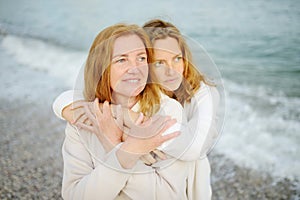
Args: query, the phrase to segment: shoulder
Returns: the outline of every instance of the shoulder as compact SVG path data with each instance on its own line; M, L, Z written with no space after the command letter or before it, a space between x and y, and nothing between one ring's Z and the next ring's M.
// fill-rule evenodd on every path
M176 100L166 95L161 93L161 107L166 107L176 109L182 110L183 109L181 104Z
M202 98L208 98L214 101L218 101L219 97L220 96L216 86L212 86L207 84L203 82L201 82L200 85L200 87L198 91L197 91L192 99L194 99L198 101Z
M183 108L181 104L177 101L175 99L171 98L168 96L164 94L161 94L161 102L159 114L163 115L167 115L177 119L177 122L179 122L183 121L182 116L183 118Z

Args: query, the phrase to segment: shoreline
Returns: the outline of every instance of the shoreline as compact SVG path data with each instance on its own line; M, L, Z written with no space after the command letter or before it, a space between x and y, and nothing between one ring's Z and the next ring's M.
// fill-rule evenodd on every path
M300 199L300 182L296 178L292 180L288 178L284 177L276 177L272 176L268 173L236 165L233 161L229 159L222 155L213 152L208 156L210 161L212 170L211 178L212 188L213 193L212 198L214 200L224 200L228 199L232 200L239 199L284 199Z

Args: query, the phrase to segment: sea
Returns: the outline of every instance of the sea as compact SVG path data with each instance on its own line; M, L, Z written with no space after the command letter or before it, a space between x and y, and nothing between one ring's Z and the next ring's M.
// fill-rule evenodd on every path
M106 27L121 22L141 25L151 19L160 18L176 24L183 34L207 53L213 64L215 74L223 88L221 97L224 104L224 117L221 124L221 134L213 150L231 159L238 165L269 173L276 177L286 177L300 180L300 4L300 0L288 0L284 1L274 0L258 0L246 1L230 0L226 1L216 0L205 1L199 0L184 1L180 0L164 1L155 0L147 1L133 0L129 1L79 0L53 0L49 1L37 0L0 0L0 41L1 73L3 77L10 66L5 64L12 61L21 69L27 68L41 72L60 81L63 88L72 88L78 72L83 65L90 46L96 34ZM19 79L31 79L27 75L18 73ZM19 86L10 94L21 93ZM39 98L37 93L34 98ZM194 58L198 56L196 51Z

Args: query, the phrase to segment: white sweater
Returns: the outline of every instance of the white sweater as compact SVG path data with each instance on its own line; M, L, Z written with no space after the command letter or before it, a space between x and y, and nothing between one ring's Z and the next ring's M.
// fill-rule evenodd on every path
M167 145L163 149L164 152L174 157L178 157L185 162L179 161L174 162L174 164L161 170L157 168L165 163L159 162L151 167L156 175L151 175L152 179L146 178L146 176L138 175L140 176L134 175L124 178L126 183L126 187L119 191L121 196L124 196L124 192L129 188L136 188L132 191L139 191L136 189L145 184L145 180L157 180L153 182L152 189L148 188L143 190L144 195L146 190L152 194L160 195L158 192L154 192L158 185L153 183L156 182L166 186L161 195L174 195L176 197L186 195L181 192L183 187L186 187L188 199L211 199L210 174L210 166L206 155L206 151L209 147L205 145L209 139L214 138L214 136L207 137L210 131L214 129L215 111L218 101L218 94L215 88L202 84L200 89L192 99L190 103L185 104L184 111L188 119L188 129L184 130L182 134ZM61 118L61 112L63 108L72 102L83 99L81 91L67 91L59 96L54 102L53 107L56 114ZM173 112L167 112L173 117L175 109L173 107L174 105L173 100L170 107L166 106L168 101L168 97L162 105L165 109ZM108 162L118 163L115 156L109 157ZM187 185L172 185L177 182L182 183L183 179L187 179ZM188 173L187 178L185 173L178 175L178 171L187 171ZM172 173L172 168L181 170L175 170L176 176ZM143 181L137 181L139 176ZM122 181L122 176L118 175ZM67 136L68 129L67 127L66 132ZM64 165L66 169L68 166ZM114 155L113 153L108 155ZM182 197L181 199L186 199Z

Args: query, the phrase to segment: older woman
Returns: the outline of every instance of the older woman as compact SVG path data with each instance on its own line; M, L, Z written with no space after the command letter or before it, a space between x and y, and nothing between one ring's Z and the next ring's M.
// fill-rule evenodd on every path
M165 111L158 105L162 102L168 102L165 107L171 106L172 110L179 109L177 113L181 113L180 106L177 102L157 92L155 84L146 84L148 79L148 62L151 62L151 54L150 43L146 34L143 30L134 25L124 25L120 24L106 28L97 35L90 49L85 68L84 96L87 101L94 101L96 116L106 120L106 125L100 125L95 117L92 121L95 132L79 130L69 123L66 128L66 137L63 145L64 175L63 173L62 195L64 199L161 199L172 198L187 199L186 192L186 183L189 167L189 163L177 162L162 169L156 169L141 162L140 157L158 148L165 142L178 136L178 131L164 135L165 131L176 122L168 118L153 114L161 114ZM125 141L122 140L123 132L122 123L116 123L110 112L108 102L120 105L128 109L143 113L143 114L152 118L146 118L140 115L129 130ZM166 181L165 175L177 173L176 177ZM99 102L104 104L102 108L98 107ZM116 121L120 122L118 116Z

